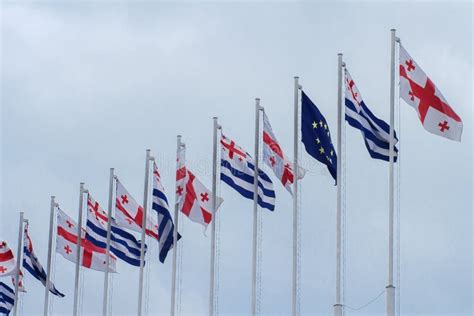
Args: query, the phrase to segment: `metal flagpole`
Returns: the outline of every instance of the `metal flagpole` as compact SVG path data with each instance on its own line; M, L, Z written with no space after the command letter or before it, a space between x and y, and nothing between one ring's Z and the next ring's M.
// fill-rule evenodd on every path
M46 281L45 286L44 312L44 316L48 316L49 302L49 291L51 282L52 256L52 247L53 233L53 229L55 209L57 205L55 201L55 196L51 196L50 215L49 233L48 246L47 269Z
M147 213L148 204L149 178L150 161L152 160L150 153L150 149L146 149L146 161L145 172L144 191L143 211L142 226L141 241L140 256L140 262L139 283L138 304L138 308L137 315L141 316L142 312L143 283L144 274L145 254L146 225Z
M21 267L22 256L22 252L23 230L23 223L25 222L24 217L24 212L20 212L19 230L18 237L16 264L15 282L14 307L13 315L16 316L17 314L19 290L20 271Z
M252 315L257 315L257 253L258 229L259 224L258 209L258 186L259 154L260 132L260 111L264 109L260 105L260 99L256 97L255 102L255 165L254 182L254 186L253 223L253 243L252 266Z
M177 259L178 247L177 242L178 238L179 206L176 202L176 194L175 196L174 222L173 241L173 249L172 272L172 279L171 300L170 315L173 316L175 315L176 303L176 291L177 269ZM177 135L177 158L182 145L181 140L182 135ZM176 163L178 169L179 162L178 160Z
M338 113L337 120L337 152L339 156L337 160L337 201L336 224L336 297L336 301L334 305L334 316L342 316L343 312L343 305L341 301L341 287L342 247L342 214L341 205L342 197L342 172L341 174L342 159L342 87L343 55L339 52L338 57L338 70L337 113Z
M213 117L213 153L212 180L212 204L213 216L211 224L212 231L211 246L211 259L210 284L209 307L209 315L213 316L215 312L214 310L215 296L215 252L216 248L215 244L216 242L216 219L217 211L216 213L217 197L217 135L217 131L219 128L218 121L218 117Z
M298 277L299 273L298 266L298 258L299 252L298 247L299 243L298 236L298 222L299 218L298 201L298 142L299 120L299 90L301 87L298 81L299 77L295 76L294 79L294 164L294 170L295 178L293 187L294 192L293 199L293 256L292 285L292 315L296 316L298 312L299 298L298 292L299 282Z
M394 115L395 93L395 47L397 39L395 29L391 29L391 60L390 83L390 135L389 146L390 144L389 153L389 238L388 271L388 284L386 287L387 293L386 301L387 299L387 316L395 316L395 288L393 284L393 263L394 241L393 237L394 227Z
M114 172L114 168L110 168L109 185L108 209L107 215L108 217L107 225L106 256L106 266L107 268L104 274L104 285L103 308L103 316L106 316L108 312L108 299L109 277L109 273L108 269L110 261L109 256L110 251L111 231L111 223L112 215L113 199L114 177L115 177Z
M80 184L79 211L78 214L78 223L76 249L76 258L75 277L74 298L73 315L76 316L78 315L79 295L79 280L80 276L79 274L81 265L80 264L82 255L81 246L82 228L83 206L83 195L88 191L84 188L84 184L82 181Z

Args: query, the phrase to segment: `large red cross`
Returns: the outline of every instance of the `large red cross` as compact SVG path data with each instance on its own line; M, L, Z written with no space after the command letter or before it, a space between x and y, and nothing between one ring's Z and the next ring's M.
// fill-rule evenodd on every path
M72 249L68 246L70 245L66 245L64 248L64 249L67 255L68 254L69 255L72 251Z
M447 121L443 121L441 124L441 122L437 125L440 127L440 131L443 132L446 130L449 130L450 126L449 128L448 123Z
M2 274L6 272L7 270L8 269L3 266L0 266L0 273L2 273Z
M94 214L94 215L97 220L101 220L107 222L108 222L108 216L107 216L101 212L100 212L99 208L99 204L97 201L93 204L91 200L88 200L88 205L91 210Z
M235 143L232 139L230 142L230 144L225 143L222 139L221 141L221 144L226 148L229 150L229 158L233 159L234 155L234 153L244 158L246 157L246 154L240 150L236 147L235 148Z
M294 179L294 177L293 173L289 164L286 164L284 167L284 169L281 181L283 182L281 183L285 186L287 182L292 183L293 183Z
M422 87L415 82L410 78L409 78L403 65L400 65L400 76L408 80L411 90L409 93L410 96L416 96L419 100L418 110L421 120L423 124L429 107L432 107L459 122L461 122L461 118L455 113L449 105L445 103L437 96L435 94L436 89L434 83L427 77L426 83L425 87Z

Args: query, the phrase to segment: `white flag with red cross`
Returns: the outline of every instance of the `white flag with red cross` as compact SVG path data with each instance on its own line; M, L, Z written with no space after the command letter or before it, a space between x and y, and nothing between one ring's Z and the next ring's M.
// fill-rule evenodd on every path
M74 263L76 262L77 256L77 242L78 230L77 223L60 209L58 209L57 218L57 227L56 252L62 255L66 259ZM81 266L91 269L105 272L107 270L106 259L106 249L95 246L85 238L85 230L81 229L81 254L82 262L80 262ZM110 253L108 272L116 272L116 258Z
M399 63L400 89L400 97L416 110L423 126L428 131L434 134L456 141L460 141L463 128L463 124L461 119L450 106L442 94L430 79L408 53L401 44L400 46Z
M140 232L142 231L143 215L143 207L139 205L129 192L125 188L120 181L116 180L116 210L115 214L116 218L116 222L118 225L128 229ZM158 228L157 219L152 212L147 212L146 229L146 235L154 238L158 241Z
M279 178L284 187L285 187L291 195L292 191L291 187L294 182L294 176L293 165L285 156L274 134L268 118L265 112L263 112L263 160L267 166L269 166L273 171L276 177ZM298 167L298 179L302 179L307 171L301 167Z
M206 227L212 221L213 215L215 212L212 207L212 202L213 198L211 190L210 190L196 178L194 174L186 168L184 159L185 155L185 148L181 148L178 152L178 161L176 177L176 193L178 206L182 213L188 217L189 219ZM216 207L216 211L223 201L223 199L217 196Z
M12 250L7 245L6 241L0 241L0 277L11 275L14 275L16 272L16 261L13 254Z

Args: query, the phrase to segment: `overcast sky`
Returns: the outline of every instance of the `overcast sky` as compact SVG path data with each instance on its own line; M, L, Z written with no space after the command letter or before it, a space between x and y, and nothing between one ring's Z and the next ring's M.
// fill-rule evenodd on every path
M334 136L336 132L337 53L341 52L366 103L379 118L389 120L390 28L396 28L405 48L428 74L463 120L464 128L461 144L425 132L414 110L401 100L396 125L400 141L400 306L402 315L471 315L473 311L472 121L473 93L473 4L469 2L339 3L120 3L105 1L17 3L1 1L1 236L16 250L18 211L23 210L30 223L30 232L38 257L46 265L50 195L55 195L63 210L76 219L79 183L83 181L96 199L106 206L109 168L114 166L122 182L138 200L142 200L145 148L151 148L160 168L169 199L173 201L176 133L182 134L187 147L188 164L210 188L212 117L217 115L225 133L251 153L254 145L254 98L259 96L285 153L292 158L293 138L293 76L299 75L303 88L325 115ZM359 131L346 127L346 222L345 303L356 308L378 295L387 286L388 222L388 163L370 159ZM335 230L336 188L326 168L315 162L301 148L303 164L309 171L301 185L302 240L301 311L303 315L331 315L334 302L335 274ZM220 210L219 313L223 315L245 315L250 313L252 230L252 202L241 197L223 183L219 189L224 202ZM284 315L291 312L292 199L273 176L277 196L275 212L263 211L262 315ZM206 315L208 306L210 240L198 225L183 218L183 259L181 315ZM152 248L149 264L149 315L169 314L171 259L160 265L155 241L148 241ZM119 273L113 277L113 314L135 315L139 270L120 262ZM67 297L54 299L54 315L71 315L74 284L74 265L57 254L55 261L55 284ZM83 315L101 315L102 272L84 271ZM44 286L27 274L22 306L23 315L42 314ZM361 311L346 310L346 315L382 315L386 309L384 295Z

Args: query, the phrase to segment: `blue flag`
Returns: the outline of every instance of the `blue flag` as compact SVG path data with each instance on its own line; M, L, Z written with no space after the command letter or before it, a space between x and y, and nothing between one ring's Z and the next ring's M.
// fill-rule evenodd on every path
M331 140L329 127L324 117L316 106L302 90L302 119L301 123L302 141L308 154L327 166L330 173L335 181L337 178L337 157Z

